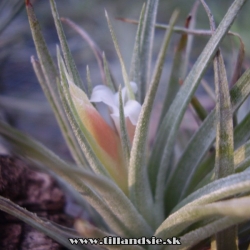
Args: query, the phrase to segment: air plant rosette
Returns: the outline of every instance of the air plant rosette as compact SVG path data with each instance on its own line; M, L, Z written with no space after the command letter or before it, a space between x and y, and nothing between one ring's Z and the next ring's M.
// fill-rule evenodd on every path
M166 28L166 32L152 74L150 69L158 0L149 0L142 8L138 26L129 74L126 69L111 22L106 12L107 21L120 63L124 83L123 87L116 85L105 56L98 53L96 46L86 32L71 21L63 19L67 23L88 41L98 60L103 77L103 84L93 88L88 68L88 85L83 84L70 52L54 0L50 0L51 8L60 43L57 49L57 68L50 55L31 4L28 0L26 6L32 34L37 51L38 61L32 56L31 61L39 81L51 105L75 163L67 163L38 142L1 122L0 133L9 143L13 150L46 171L50 171L64 188L83 208L87 209L86 202L93 208L88 211L93 217L94 225L79 219L76 223L77 232L63 228L42 219L11 202L1 197L0 209L12 214L48 235L70 249L84 249L88 247L69 243L69 238L102 238L114 236L126 239L144 238L151 239L175 239L177 244L146 244L125 246L102 244L99 248L158 249L204 249L204 246L213 249L238 249L238 243L242 232L249 232L248 225L237 231L237 225L247 221L250 216L250 199L248 195L250 186L249 112L241 122L233 124L233 118L237 121L237 111L250 93L250 70L240 73L244 56L244 46L239 36L229 31L230 27L246 0L234 1L217 28L206 2L201 1L208 14L211 30L202 32L211 36L207 44L188 73L187 69L189 53L188 46L193 35L200 32L194 29L188 29L190 17L185 29L175 26L179 11L174 11ZM161 76L166 54L172 34L176 31L182 33L175 54L172 71L156 134L153 145L148 145L148 136L150 117ZM174 149L181 121L189 104L193 107L201 124L191 137L181 156L176 160ZM206 70L212 61L214 69L215 99L216 103L215 108L208 114L194 94ZM219 46L223 38L231 35L240 40L239 54L233 79L233 87L229 90L225 65ZM181 87L177 75L183 79Z

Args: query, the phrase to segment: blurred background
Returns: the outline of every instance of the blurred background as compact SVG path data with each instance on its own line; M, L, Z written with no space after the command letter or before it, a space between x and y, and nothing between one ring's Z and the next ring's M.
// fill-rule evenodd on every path
M31 66L30 57L36 53L25 10L19 0L0 0L0 7L0 54L0 104L1 114L8 122L42 142L65 159L71 159L52 112L44 96ZM139 18L141 8L144 2L143 0L101 0L56 0L60 16L69 18L85 29L105 53L117 82L122 84L122 80L120 66L118 61L103 10L106 9L110 17L128 70L130 65L137 25L130 24L115 19L119 17L134 19ZM93 84L101 84L101 79L95 58L87 43L73 30L65 24L64 27L68 41L82 79L86 84L86 66L89 65ZM36 0L31 1L39 21L51 54L55 56L58 40L52 18L49 0ZM161 0L158 9L157 22L167 24L174 9L180 9L180 15L177 25L184 26L187 17L195 1L175 0ZM233 26L232 30L240 34L246 46L246 59L243 67L249 67L250 43L250 27L249 18L250 4L248 0ZM152 118L152 131L154 130L161 104L168 79L175 46L180 35L175 34L173 38L168 52L157 101ZM223 54L228 70L228 78L230 79L237 57L237 53L239 46L235 38L227 36L222 45ZM206 0L212 11L216 22L218 24L233 1L225 0ZM209 38L204 36L195 36L191 57L190 68L204 47ZM203 7L199 5L196 27L200 29L209 29L208 19ZM164 34L164 30L156 29L153 60L155 60ZM213 73L211 68L205 76L213 89ZM8 18L16 12L15 18L7 24ZM202 90L198 90L198 94L202 96ZM194 120L191 125L197 126Z

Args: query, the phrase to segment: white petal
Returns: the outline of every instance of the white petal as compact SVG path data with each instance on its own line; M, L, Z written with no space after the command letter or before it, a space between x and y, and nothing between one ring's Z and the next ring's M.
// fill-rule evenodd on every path
M120 133L120 127L119 106L119 93L113 94L113 93L107 86L101 85L97 85L93 90L90 100L92 102L98 103L101 102L107 105L110 109L110 115L112 118L116 128L119 133ZM134 129L137 123L139 115L141 110L141 106L137 101L133 100L128 100L127 88L126 90L125 86L122 90L122 98L124 106L124 113L126 120L129 119L129 123L133 126L133 130ZM138 92L137 91L137 87L136 83L132 82L130 82L131 87L134 93ZM107 113L104 119L107 120ZM102 110L98 110L101 112L102 114Z
M141 104L138 102L134 100L130 100L125 104L124 111L125 117L128 117L133 125L136 125L138 120L141 109Z
M92 102L102 102L106 104L107 105L112 108L112 110L116 108L115 100L114 99L114 95L112 91L106 86L102 85L97 85L99 86L94 87L90 100Z
M136 83L131 81L130 84L133 92L136 94L138 90L137 84Z
M126 87L123 87L121 91L122 93L123 106L129 99L128 96L128 92ZM131 86L133 92L136 94L138 89L137 84L134 82L130 82L130 86ZM118 92L115 94L115 98L114 96L116 106L119 107L119 94Z

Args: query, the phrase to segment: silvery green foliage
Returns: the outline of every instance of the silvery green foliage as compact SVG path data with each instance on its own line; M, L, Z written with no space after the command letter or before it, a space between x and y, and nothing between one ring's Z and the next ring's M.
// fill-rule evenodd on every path
M97 58L102 74L104 83L114 92L108 96L116 98L116 116L119 120L108 141L120 154L114 154L108 149L95 121L104 124L103 119L90 101L94 91L90 77L90 69L87 67L88 89L82 82L79 76L64 33L54 0L50 0L52 12L60 43L57 49L57 68L49 53L31 4L26 0L26 6L31 29L39 60L32 57L31 61L39 81L55 113L56 118L75 161L75 165L67 163L38 142L5 124L0 121L0 133L11 145L15 151L23 155L30 161L45 170L53 172L55 177L78 203L84 208L87 201L104 220L95 221L95 226L91 226L85 221L78 221L76 228L83 237L102 237L113 235L129 238L149 237L153 236L164 239L179 236L182 245L174 246L169 245L129 246L129 249L188 249L205 239L215 239L218 249L225 249L227 243L223 238L230 231L226 229L249 219L249 197L250 185L249 114L234 128L232 123L233 117L241 105L250 94L250 69L240 77L235 77L235 83L229 92L225 65L219 49L222 40L227 34L232 23L246 1L242 0L235 0L216 29L213 24L212 15L205 3L203 3L208 13L212 30L203 32L212 35L187 76L182 69L187 67L189 52L185 50L190 38L186 35L187 29L175 27L179 11L174 11L170 19L152 74L150 70L154 31L158 1L148 0L140 15L129 75L124 63L110 18L105 11L108 25L120 63L125 89L116 86L106 58L85 31L71 21L63 19L89 43ZM183 76L182 87L177 87L170 83L168 90L173 96L171 103L165 102L155 139L152 146L148 146L149 123L169 43L174 31L183 32L176 51L170 80L176 81L176 74ZM45 233L70 249L81 249L81 247L69 244L67 237L77 237L76 233L51 225L29 212L1 197L0 209L10 213ZM174 162L174 148L182 119L190 102L201 121L200 127L192 136L183 152L182 156ZM208 115L194 94L207 68L213 60L216 90L216 107ZM130 111L126 105L128 101L140 103L141 109L136 126L130 120L133 115L127 115ZM237 76L242 62L242 42L235 76ZM139 93L136 95L131 82L137 81ZM208 154L210 147L215 147L215 152ZM236 242L236 233L230 242ZM104 246L109 250L113 246ZM98 102L103 99L97 97Z

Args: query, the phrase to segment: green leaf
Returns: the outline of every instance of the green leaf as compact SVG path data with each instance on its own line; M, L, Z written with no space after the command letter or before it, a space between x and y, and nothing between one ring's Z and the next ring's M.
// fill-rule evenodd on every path
M235 170L236 172L240 172L244 170L249 166L248 159L244 159L248 157L248 152L247 154L243 153L244 157L245 158L240 160L237 159L240 158L238 155L238 151L245 152L245 147L248 148L247 144L243 145L243 147L239 147L250 137L249 125L250 127L250 114L248 114L235 129L234 132L234 146L237 150L234 153L234 160ZM196 190L201 187L209 183L214 177L211 176L215 173L211 172L214 166L215 152L211 152L207 160L198 166L198 167L194 172L188 186L185 191L185 196L189 194L194 190ZM241 151L243 149L244 151ZM238 164L237 166L235 165Z
M80 177L85 176L92 184L97 185L100 190L102 189L102 185L99 185L97 179L103 179L104 177L99 177L88 171L81 169L77 169L73 166L69 165L41 144L10 127L6 124L0 121L0 133L11 145L15 152L19 153L23 156L25 156L32 160L40 162L43 169L51 170L56 174L57 178L62 178L75 189L70 192L75 192L75 196L79 201L79 194L84 195L85 199L89 202L104 219L113 231L120 235L128 237L134 237L133 233L137 234L138 233L149 235L152 233L149 227L131 204L127 201L129 205L134 212L132 218L136 223L134 226L135 230L131 230L131 225L126 226L126 212L122 212L118 217L124 218L125 221L121 221L111 210L111 203L109 208L108 205L96 192L93 188L84 183ZM116 187L116 191L109 192L107 195L113 196L111 195L118 190L119 196L121 191ZM136 228L138 220L141 227L140 229ZM108 181L109 185L114 185L113 183ZM112 207L112 210L116 211L116 207ZM143 232L139 230L144 230Z
M151 224L160 222L160 217L163 216L158 210L155 215L157 217L152 216L152 198L151 193L149 189L149 185L145 165L145 152L147 135L151 111L152 111L153 104L157 89L160 79L165 59L166 51L168 47L171 37L172 31L170 28L166 33L163 41L161 49L158 56L151 84L145 99L138 121L136 128L133 145L132 145L130 162L129 169L129 178L130 198L135 205L139 211ZM173 27L177 19L178 13L176 10L172 15L170 22Z
M80 146L86 157L91 167L95 172L100 173L110 178L111 178L109 174L103 165L95 154L91 146L95 143L93 138L84 125L81 121L76 110L72 100L69 92L68 83L70 80L68 75L62 58L61 59L59 48L57 49L58 59L58 65L59 65L61 85L59 85L59 88L63 105L69 121ZM95 146L98 147L98 145Z
M183 66L181 73L182 79L185 79L186 76L189 68L190 62L190 58L193 45L194 36L191 34L185 33L188 35L187 38L187 44L186 46L184 59ZM195 29L196 25L197 14L199 5L200 5L200 0L199 2L198 0L194 2L192 9L186 20L186 24L185 27L189 29ZM188 19L191 18L191 20Z
M148 225L129 200L120 188L112 181L103 176L94 174L94 173L88 170L79 169L70 167L64 164L60 166L56 165L52 170L56 169L65 176L69 176L73 180L77 180L80 185L89 185L90 188L94 188L95 192L99 193L103 200L109 207L113 213L124 224L125 228L129 228L130 234L135 237L139 237L141 235L145 235L150 236L152 233L152 229Z
M239 50L236 64L235 69L233 73L232 80L231 78L230 86L234 85L240 77L241 75L242 67L245 56L245 46L243 42L241 37L237 34L233 34L238 38L240 45L240 46Z
M152 235L152 229L148 225L129 200L124 193L119 189L115 183L103 176L94 174L86 170L81 169L61 167L62 171L66 174L73 175L71 176L75 178L79 177L83 183L86 183L92 187L99 193L103 200L107 203L111 210L120 220L126 228L129 228L131 234L135 237L140 237L141 235L150 236Z
M135 97L130 84L128 75L126 69L125 64L122 57L117 40L117 39L114 32L113 28L108 15L106 11L105 10L105 15L107 20L110 31L114 45L119 59L122 71L123 78L125 86L128 92L129 97L131 100L135 100Z
M64 176L70 176L71 182L74 180L78 181L80 186L82 184L84 189L85 184L92 188L92 191L94 187L95 192L99 193L103 200L103 202L107 204L111 210L120 220L126 228L129 228L130 234L136 237L143 235L148 236L152 235L152 229L151 229L126 196L117 186L114 182L101 175L97 175L92 172L88 170L73 168L65 164L63 165L49 166L49 169L56 171L60 173ZM46 169L46 166L42 167Z
M154 39L154 33L156 20L156 16L159 0L147 0L145 15L143 21L143 28L141 38L141 42L140 49L141 47L140 60L140 67L141 65L140 74L141 79L140 82L140 91L141 103L143 103L146 94L146 90L148 85L151 81L150 77L151 75L152 52Z
M103 51L103 61L105 76L106 81L107 85L108 86L115 92L117 92L118 91L117 86L114 81L114 79L112 75L111 74L108 63L106 59L105 53Z
M176 250L178 249L187 250L191 247L195 245L205 239L227 228L245 221L245 219L241 218L223 217L225 218L220 219L208 224L205 226L192 231L180 237L180 240L182 245L180 246L168 246L163 249L165 250L169 250L173 249Z
M193 39L193 35L188 35L187 33L183 33L180 38L176 48L171 71L170 78L167 88L166 94L160 118L160 123L159 121L158 127L160 127L161 123L176 95L181 85L182 85L183 79L185 79L189 64L189 60ZM207 115L205 110L202 106L197 98L194 95L191 100L191 103L199 118L203 121ZM200 1L196 1L194 5L190 15L187 17L185 25L186 28L194 28L195 24L196 14L198 7Z
M232 219L237 218L246 219L250 218L250 213L249 206L250 200L248 195L247 197L232 199L225 201L221 201L204 205L193 206L189 206L185 211L178 214L176 213L169 216L156 231L155 236L158 238L168 238L179 235L184 230L189 226L195 223L195 222L203 220L209 218L216 218L216 222L223 216L230 216ZM219 218L214 216L219 215Z
M53 81L47 83L44 77L40 63L33 58L35 57L31 57L31 62L41 87L53 109L54 113L56 117L60 128L66 141L72 155L76 163L80 164L86 167L88 166L87 160L86 160L84 155L81 150L77 141L73 133L69 123L62 107L61 102L59 104L59 101L57 96L58 94L56 89L53 93L51 84L55 84L54 83Z
M236 149L243 144L244 142L250 138L250 129L249 131L250 123L250 113L248 113L245 117L235 128L234 143L235 149Z
M164 192L162 188L165 184L165 181L168 170L165 166L168 164L173 148L177 132L181 121L187 106L193 94L197 88L203 74L207 68L211 59L212 59L216 52L221 41L227 32L239 11L245 2L245 0L240 0L233 3L224 17L213 36L212 36L187 77L182 87L178 93L169 110L164 119L157 136L150 161L148 166L160 166L155 169L155 173L153 177L152 183L156 183L156 188L152 187L156 197L156 203L162 207ZM188 176L182 174L185 178ZM202 148L202 144L200 144L200 148ZM181 181L176 183L182 183Z
M45 41L43 36L38 22L36 18L35 14L31 5L26 5L27 12L31 30L33 39L35 44L39 60L39 64L35 62L34 57L32 58L33 64L33 65L37 67L38 68L35 68L39 74L38 73L38 78L40 82L45 84L41 85L47 88L47 91L44 93L48 92L47 95L49 94L48 99L51 103L52 107L55 106L57 109L60 105L59 96L57 91L56 78L58 77L58 73L55 66L51 56L50 55ZM56 112L61 112L61 110L60 110Z
M223 58L219 48L215 56L213 65L214 65L215 84L216 102L216 136L215 159L215 168L214 170L216 179L224 177L234 173L234 155L233 122L232 111L227 78L226 71ZM216 246L217 250L231 249L237 250L237 231L236 227L232 227L227 229L216 234L215 235ZM202 0L201 1L209 18L210 26L213 33L215 30L215 23L212 14L207 4Z
M227 78L226 71L223 59L219 48L216 54L214 61L215 86L216 94L216 144L215 151L216 149L215 164L215 172L216 178L221 178L234 173L234 166L233 153L234 149L233 140L233 125L231 103L230 98ZM215 31L214 21L211 13L209 9L203 0L201 0L210 18L210 23L212 31Z
M83 87L83 85L79 74L75 64L74 61L74 60L70 51L66 40L66 37L63 30L59 15L58 14L56 6L55 0L50 0L51 9L53 16L56 28L60 42L60 43L63 53L64 58L66 63L67 69L69 72L70 76L73 80L75 84L79 87Z
M36 18L35 14L31 5L29 3L26 7L33 38L36 48L39 60L40 61L36 61L32 56L31 60L33 67L38 79L41 86L45 94L53 109L59 125L63 134L64 138L68 145L71 153L76 162L81 164L86 165L86 161L84 156L80 150L79 146L74 136L68 123L63 109L61 103L60 98L58 93L56 80L58 76L58 73L56 69L52 59L49 53L46 43L44 39L38 22Z
M214 168L213 170L214 165L215 157L214 151L203 164L202 162L201 167L198 168L193 177L188 188L189 188L186 194L190 194L191 192L200 188L206 185L215 179ZM243 171L250 166L250 142L248 141L234 152L234 166L235 172L241 172Z
M190 183L192 183L193 177L201 161L205 154L211 146L215 138L215 110L213 110L207 117L198 130L191 139L182 155L182 156L177 165L174 172L172 173L171 180L167 188L166 196L168 200L168 204L169 210L173 207L176 202L186 196ZM231 99L233 112L237 110L247 97L250 92L250 69L244 73L244 74L233 87L230 92ZM178 185L178 183L182 183L182 186Z
M198 190L190 195L176 206L173 211L174 211L162 224L157 230L156 236L166 238L178 235L181 231L185 230L190 223L192 223L192 217L189 216L192 214L193 218L198 218L200 213L203 213L202 209L207 204L230 197L234 195L243 193L244 192L249 192L250 188L250 182L249 180L250 174L249 170L239 174L234 174L224 178L222 178L213 182ZM199 206L199 214L193 210L196 206Z
M207 116L207 113L205 109L202 105L199 100L196 96L194 96L191 98L191 102L192 106L194 109L197 115L201 121L204 121Z
M194 192L181 201L172 211L173 212L177 211L178 210L187 204L189 205L194 204L202 204L216 201L236 194L245 191L240 191L243 190L247 191L249 187L249 175L250 174L248 169L243 172L231 175L227 177L216 180L212 182L198 190Z
M247 142L235 151L234 156L235 171L238 172L240 172L244 170L248 167L250 166L249 162L250 158L250 141L247 141Z
M211 173L213 174L214 167L215 161L215 151L212 151L211 153L210 151L206 159L198 166L191 179L187 188L187 190L185 190L185 196L189 195L190 194L194 191L201 187L209 183L213 180L212 177ZM200 184L204 181L202 180L206 180L204 184ZM214 174L213 177L214 179Z
M186 33L182 34L175 49L175 52L171 70L170 77L166 91L166 95L164 100L160 118L159 127L163 119L166 114L180 87L180 85L185 77L181 72L183 68L185 50L186 48L188 37ZM189 19L186 20L186 22L190 23L190 17L189 15Z
M132 57L132 59L130 69L130 80L138 84L139 86L139 97L140 103L143 103L143 100L141 94L141 67L140 69L141 61L141 43L142 35L143 23L145 15L145 4L143 4L142 9L140 15L137 31L135 41Z
M128 166L130 157L130 151L131 147L130 143L126 126L124 111L123 102L122 97L121 88L119 88L119 108L120 126L120 134L122 145L123 153L125 158L126 164L126 166Z

